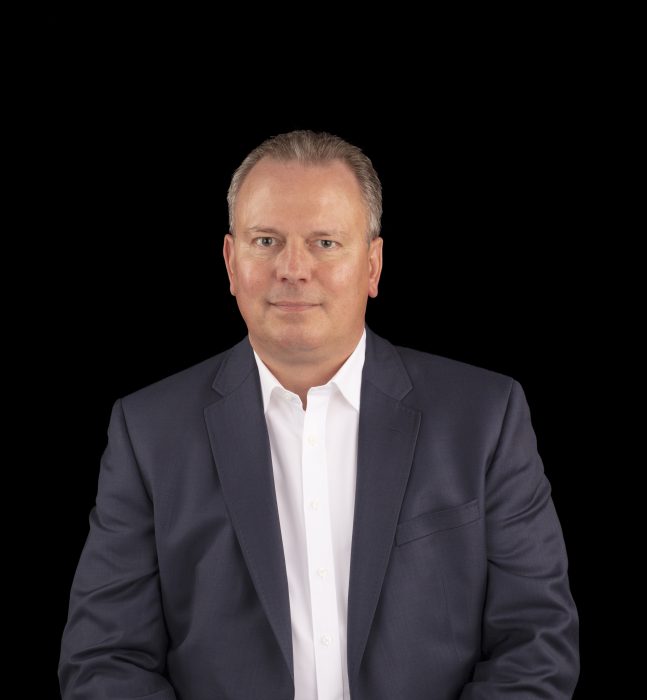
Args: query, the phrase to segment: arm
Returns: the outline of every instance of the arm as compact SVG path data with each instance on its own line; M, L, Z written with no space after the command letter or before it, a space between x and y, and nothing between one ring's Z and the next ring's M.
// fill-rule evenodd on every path
M108 433L108 444L102 456L96 503L90 514L90 528L72 584L67 622L62 637L58 674L63 700L94 700L98 698L121 700L136 698L148 700L176 700L174 690L164 675L168 642L162 610L154 533L153 506L138 466L128 432L121 399L113 404Z
M482 621L482 657L475 667L471 681L464 688L459 700L566 700L571 698L579 676L579 617L569 588L567 555L561 528L551 496L551 488L538 452L528 406L522 386L513 379L498 444L486 474L486 510L488 581Z

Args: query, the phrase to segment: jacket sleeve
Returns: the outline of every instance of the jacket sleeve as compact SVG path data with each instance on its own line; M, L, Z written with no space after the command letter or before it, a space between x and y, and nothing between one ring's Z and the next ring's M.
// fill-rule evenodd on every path
M551 488L538 452L528 404L521 384L512 378L508 401L497 446L486 472L485 499L487 539L488 577L482 624L482 653L470 681L464 688L459 700L564 700L571 699L579 676L579 616L569 588L567 554L560 524L551 496Z
M129 436L121 398L113 404L108 431L108 443L101 459L96 502L89 515L89 532L72 582L67 620L62 636L58 673L63 700L125 700L133 698L149 700L176 700L175 692L165 676L167 637L161 601L154 531L153 505L141 474Z

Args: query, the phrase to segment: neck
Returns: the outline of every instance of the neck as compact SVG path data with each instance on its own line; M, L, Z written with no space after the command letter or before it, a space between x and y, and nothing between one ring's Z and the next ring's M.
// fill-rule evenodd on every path
M286 356L282 353L273 352L258 344L250 337L250 341L255 351L263 362L282 385L286 389L298 395L302 402L304 411L307 405L307 392L312 387L325 385L336 373L356 348L364 329L362 328L359 335L346 343L340 351L333 353L317 353L318 357L312 357L313 353L290 356Z

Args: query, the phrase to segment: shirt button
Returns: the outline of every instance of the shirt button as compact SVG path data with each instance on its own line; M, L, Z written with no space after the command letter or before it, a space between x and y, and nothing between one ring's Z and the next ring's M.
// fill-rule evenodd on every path
M308 435L307 440L308 444L312 446L316 446L318 441L316 435L312 434Z
M310 508L313 510L318 510L320 503L318 499L315 499L310 501Z
M327 573L327 569L325 568L320 568L318 569L317 570L317 574L322 578L324 578L325 577Z
M329 646L332 640L330 636L328 635L323 635L321 638L321 643L326 646Z

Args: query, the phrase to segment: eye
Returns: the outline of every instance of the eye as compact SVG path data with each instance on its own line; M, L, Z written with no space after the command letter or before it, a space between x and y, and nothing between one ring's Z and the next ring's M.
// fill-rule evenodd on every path
M272 246L272 243L275 239L269 236L260 237L253 239L256 246L268 248Z
M332 249L336 247L337 243L334 241L327 239L319 239L317 242L323 245L319 246L325 249Z

